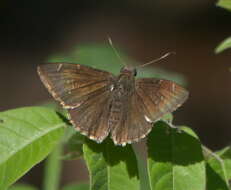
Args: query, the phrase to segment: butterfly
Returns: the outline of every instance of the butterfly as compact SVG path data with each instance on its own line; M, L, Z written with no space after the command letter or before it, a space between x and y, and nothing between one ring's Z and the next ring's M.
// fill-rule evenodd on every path
M128 143L136 142L147 136L152 128L154 123L167 113L170 113L174 111L185 102L188 96L189 92L179 85L171 81L167 80L152 78L140 78L136 79L136 69L130 66L125 66L121 69L120 74L116 76L109 72L78 64L66 63L48 63L38 67L38 72L42 82L54 98L61 103L64 109L68 109L69 118L74 127L82 134L95 141L101 143L106 137L110 135L115 145L120 145L124 146Z

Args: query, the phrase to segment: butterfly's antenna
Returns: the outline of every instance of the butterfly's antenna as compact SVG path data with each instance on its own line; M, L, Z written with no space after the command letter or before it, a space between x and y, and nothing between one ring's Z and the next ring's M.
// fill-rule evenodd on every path
M110 37L108 35L108 39L109 43L113 50L116 55L120 61L124 66L126 66L125 62L124 62L118 52L114 46L112 41Z
M177 54L174 52L169 52L165 54L159 58L155 59L151 61L138 66L136 67L144 67L151 64L155 63L163 59L164 59L169 56L173 54Z

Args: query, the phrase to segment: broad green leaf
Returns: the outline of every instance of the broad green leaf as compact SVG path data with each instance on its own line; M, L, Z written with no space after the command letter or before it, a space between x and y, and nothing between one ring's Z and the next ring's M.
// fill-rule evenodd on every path
M78 45L80 46L74 48L71 52L66 53L62 53L61 52L59 56L52 56L49 60L49 62L62 62L77 63L108 71L114 73L115 75L119 75L120 69L124 66L115 54L115 53L111 47L107 44L87 44L85 45ZM152 70L152 67L146 67L142 68L138 68L138 77L151 77L162 78L172 80L182 85L186 85L186 81L183 76L173 72L168 72L164 70L156 68ZM130 64L134 66L138 65L138 63L134 60L124 55L120 50L119 53L126 64Z
M226 39L222 42L220 43L222 44L219 44L215 51L217 53L219 53L229 48L231 48L231 37L230 37Z
M133 190L138 190L140 185L139 181L136 157L130 144L124 147L119 146L115 146L109 138L102 143L103 144L98 144L90 140L87 140L83 147L84 158L86 162L89 171L90 177L90 190L120 190L124 189Z
M217 4L217 6L227 9L231 11L231 1L229 0L219 0Z
M14 185L7 190L38 190L38 189L30 185L22 184L18 184Z
M0 189L4 190L29 170L29 169L42 160L48 155L60 139L62 135L65 124L61 118L57 115L55 111L46 108L38 107L28 107L26 108L22 108L6 111L0 113L0 150L1 154L0 161Z
M87 184L72 184L70 185L69 185L63 188L62 190L89 190L89 185Z
M182 127L180 131L176 129L170 128L167 123L160 121L155 124L151 133L149 134L147 143L148 149L148 168L150 184L152 190L205 190L205 165L200 142L194 132L188 128Z

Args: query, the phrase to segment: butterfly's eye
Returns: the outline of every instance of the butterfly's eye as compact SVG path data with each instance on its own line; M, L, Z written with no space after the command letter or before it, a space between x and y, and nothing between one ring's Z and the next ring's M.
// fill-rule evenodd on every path
M134 69L134 76L137 76L137 71L138 70Z

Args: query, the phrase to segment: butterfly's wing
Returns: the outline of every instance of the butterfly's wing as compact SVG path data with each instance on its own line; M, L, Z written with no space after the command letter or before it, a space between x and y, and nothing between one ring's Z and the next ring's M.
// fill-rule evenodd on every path
M111 136L115 144L120 145L126 145L127 143L131 143L137 141L146 136L146 134L150 131L152 127L152 123L147 122L144 117L143 108L140 107L140 102L139 97L135 94L132 95L132 96L122 103L122 106L120 110L119 115L117 115L117 118L120 118L118 122L112 127Z
M100 141L107 136L108 132L107 117L107 110L109 106L110 102L110 85L113 84L114 77L111 73L81 65L77 64L63 63L50 63L38 67L38 72L42 81L54 98L60 102L64 108L68 109L68 110L72 124L83 134L88 136L93 139Z
M108 123L109 113L111 101L110 96L111 98L110 91L106 91L100 95L96 96L92 98L88 101L83 104L81 104L78 108L70 109L69 112L70 120L73 125L84 135L88 136L89 138L94 140L98 142L101 142L107 137L110 130Z
M127 104L122 104L125 106L121 110L121 117L120 124L117 125L112 132L112 138L115 143L124 145L124 144L133 142L138 140L144 137L148 134L152 127L152 123L158 120L167 113L171 113L184 103L188 96L188 91L182 87L175 83L171 81L151 78L142 78L135 81L135 91L129 100ZM129 106L129 109L125 108Z

